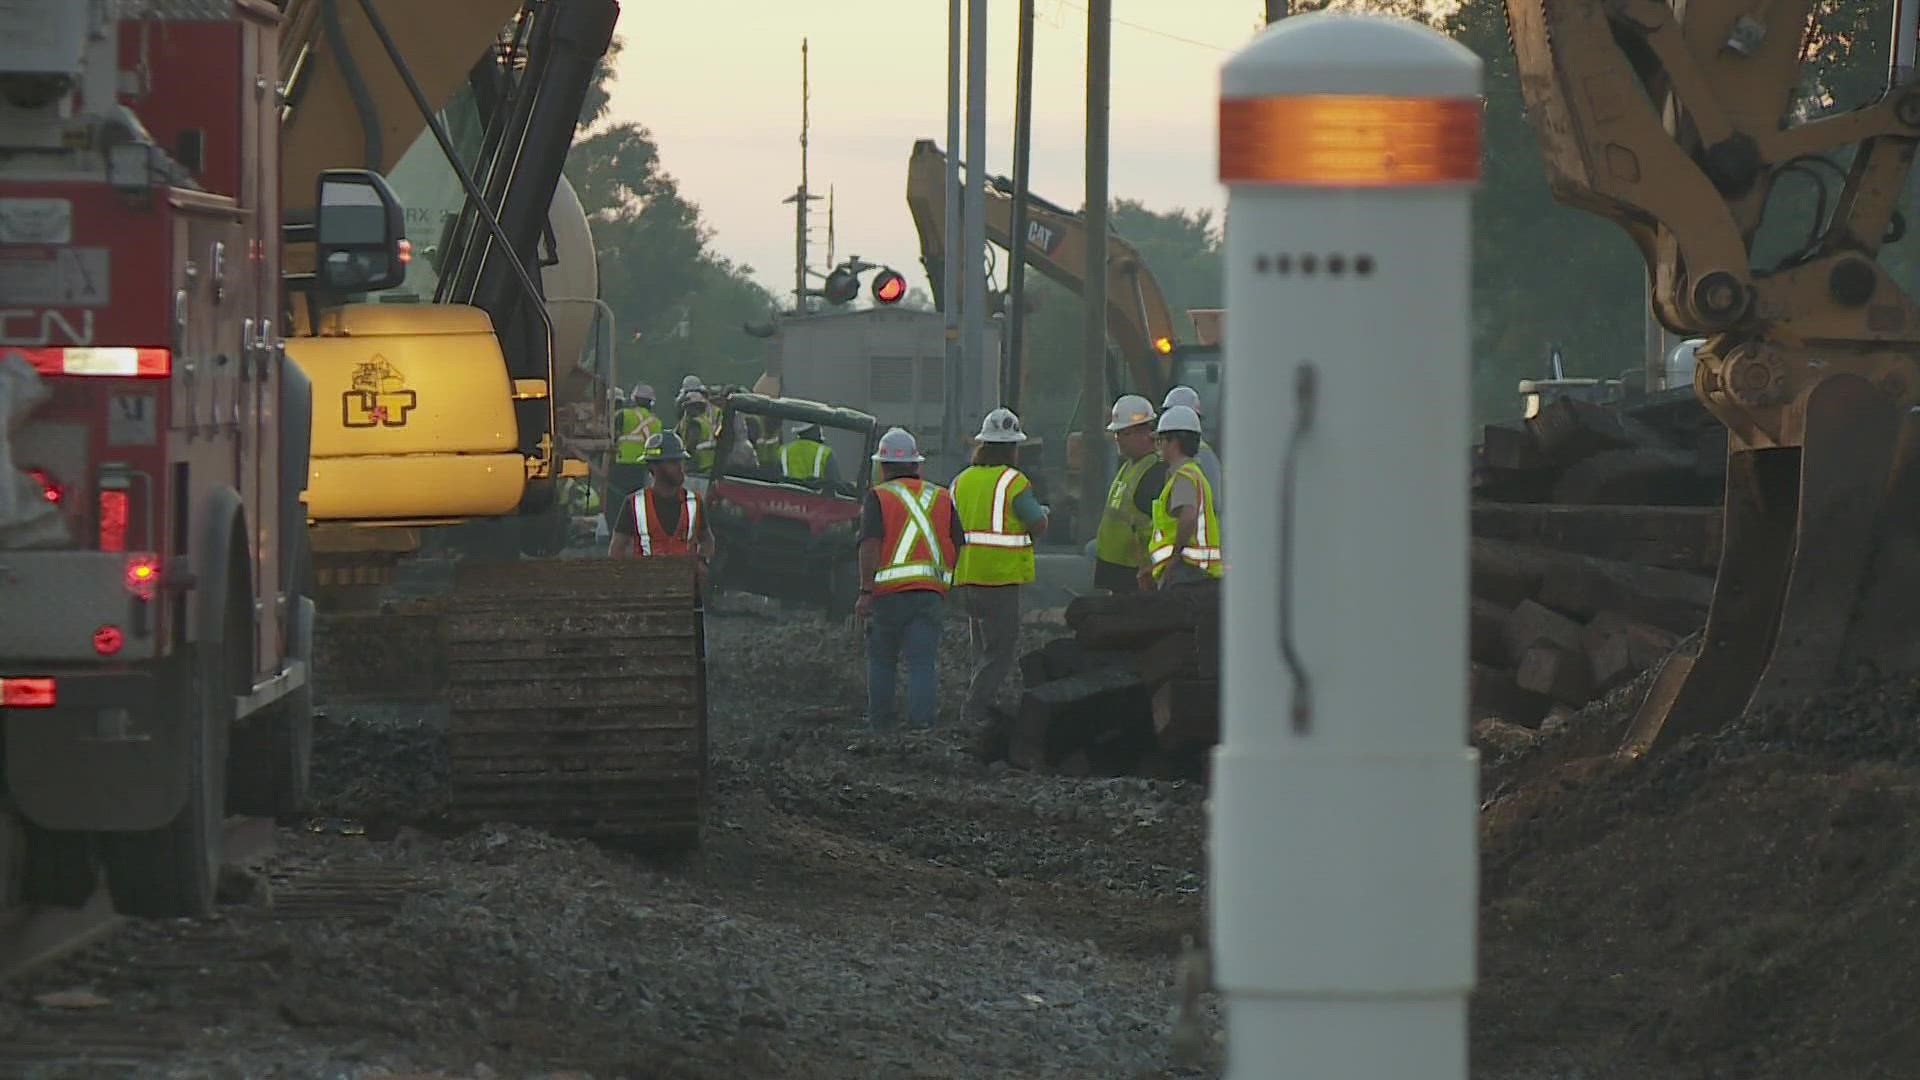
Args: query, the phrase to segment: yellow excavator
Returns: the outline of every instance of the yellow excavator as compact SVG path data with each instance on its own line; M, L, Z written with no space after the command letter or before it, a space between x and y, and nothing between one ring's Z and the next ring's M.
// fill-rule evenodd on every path
M691 566L519 557L526 533L566 526L557 481L588 476L611 448L607 410L610 355L579 363L598 301L592 242L582 207L561 174L584 100L620 15L616 0L282 0L283 200L290 281L286 349L312 383L313 433L305 495L315 582L331 614L336 679L356 657L393 659L396 623L365 604L429 531L493 529L507 539L456 562L452 594L415 607L429 616L425 640L450 707L451 816L466 821L516 821L576 834L683 846L697 840L705 775L704 647ZM401 284L359 296L322 296L311 288L317 184L329 167L363 166L393 181L380 196L405 223L412 254Z
M1713 731L1751 709L1798 704L1830 685L1864 674L1912 674L1920 664L1911 611L1920 579L1920 308L1877 259L1907 228L1900 208L1920 134L1920 85L1914 81L1915 0L1896 0L1889 78L1880 98L1851 111L1793 122L1815 15L1812 0L1784 0L1765 9L1734 0L1608 0L1507 0L1507 14L1523 92L1558 201L1613 220L1635 241L1650 271L1652 308L1661 324L1678 336L1704 338L1695 355L1694 392L1729 432L1723 546L1709 617L1697 656L1676 655L1665 664L1618 752L1630 760L1688 734ZM1815 178L1824 190L1808 242L1783 259L1760 264L1754 249L1776 182L1789 171ZM1839 181L1837 199L1825 198L1828 178Z
M1183 344L1165 295L1140 252L1119 235L1108 235L1107 326L1109 337L1125 366L1124 377L1111 379L1116 391L1141 393L1158 404L1170 387L1184 382L1200 392L1210 420L1218 421L1221 353L1218 341ZM1083 216L1029 193L1029 216L1024 257L1035 270L1077 295L1082 294L1086 261L1086 224ZM944 305L945 201L946 156L933 141L921 140L914 144L908 166L907 200L920 240L922 260L937 305ZM988 240L1003 250L1011 250L1013 183L1005 177L988 176L985 187L985 223ZM1094 403L1093 408L1103 410L1108 403Z

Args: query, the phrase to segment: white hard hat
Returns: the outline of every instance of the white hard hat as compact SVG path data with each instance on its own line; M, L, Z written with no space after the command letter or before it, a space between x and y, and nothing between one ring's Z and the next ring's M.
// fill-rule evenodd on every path
M878 449L871 459L875 462L890 464L919 463L925 460L918 450L917 443L912 434L903 428L895 426L886 431L879 441Z
M655 392L651 385L644 383L638 383L633 388L630 395L631 399L651 401L655 399Z
M1191 407L1181 405L1169 408L1160 418L1156 431L1160 433L1182 431L1200 433L1202 429L1198 415Z
M1199 396L1193 388L1183 385L1177 385L1170 389L1165 397L1162 406L1162 410L1171 409L1178 406L1184 406L1198 412L1200 407L1200 401Z
M683 378L680 389L683 392L703 389L703 384L701 378L695 375L689 374Z
M983 420L977 441L984 443L1023 443L1028 438L1021 429L1018 417L1009 409L1001 407L993 410Z
M1127 394L1117 399L1112 408L1111 421L1107 427L1108 432L1116 432L1153 421L1155 417L1154 409L1147 399L1139 395Z

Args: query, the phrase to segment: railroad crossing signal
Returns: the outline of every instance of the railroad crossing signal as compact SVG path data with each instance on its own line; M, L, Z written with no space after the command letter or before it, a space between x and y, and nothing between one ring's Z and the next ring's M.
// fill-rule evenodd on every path
M871 285L870 294L876 303L882 305L896 304L905 297L908 287L904 276L891 268L866 262L855 256L829 272L823 286L817 293L834 306L845 305L857 297L860 289L859 275L869 270L879 270Z

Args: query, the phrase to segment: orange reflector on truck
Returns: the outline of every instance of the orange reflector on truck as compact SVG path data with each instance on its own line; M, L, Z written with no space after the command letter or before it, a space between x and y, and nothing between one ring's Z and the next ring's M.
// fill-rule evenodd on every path
M51 678L0 678L0 708L49 708L54 706L56 701L55 680Z
M1258 183L1342 187L1387 187L1476 181L1480 174L1482 104L1475 98L1412 98L1372 95L1295 95L1278 97L1221 100L1219 120L1219 179L1225 183Z
M18 350L37 371L44 375L90 376L151 378L169 377L171 370L171 350L160 348L102 347L49 347Z

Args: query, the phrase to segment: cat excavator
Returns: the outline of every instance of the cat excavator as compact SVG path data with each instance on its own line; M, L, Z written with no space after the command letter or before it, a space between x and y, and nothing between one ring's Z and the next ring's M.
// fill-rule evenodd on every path
M1911 619L1920 580L1920 308L1877 258L1908 226L1900 208L1920 134L1920 86L1913 80L1916 0L1896 0L1889 76L1879 98L1845 113L1794 119L1815 10L1811 0L1756 5L1744 0L1507 0L1507 16L1524 98L1557 201L1610 219L1631 237L1646 262L1655 317L1676 336L1701 338L1693 373L1695 394L1729 432L1722 554L1709 615L1697 655L1675 654L1660 671L1617 753L1630 761L1690 734L1714 731L1752 709L1800 704L1827 687L1864 675L1911 674L1920 668L1920 638ZM1820 216L1803 248L1762 266L1754 249L1775 185L1791 171L1821 182ZM1840 182L1836 200L1824 198L1828 175Z
M1209 422L1218 422L1221 350L1217 341L1182 343L1165 295L1142 255L1121 236L1108 236L1107 331L1125 367L1124 378L1111 378L1112 385L1150 397L1157 405L1172 386L1186 382L1202 394ZM931 139L914 143L908 165L907 201L919 236L923 264L937 305L944 304L945 200L946 156ZM1081 292L1086 264L1086 228L1083 216L1029 193L1029 217L1024 256L1037 271L1077 295ZM988 241L1003 250L1011 250L1013 183L1006 177L988 176L985 187L985 222ZM1103 411L1108 403L1095 403L1095 408Z
M313 434L306 502L323 623L320 686L410 669L439 673L432 692L449 703L450 816L467 822L510 821L572 834L683 847L697 841L706 771L704 644L692 566L519 557L523 533L566 523L556 488L563 478L585 478L611 445L606 412L610 357L577 364L598 299L587 217L562 174L586 95L610 46L620 6L612 0L280 0L287 262L294 271L312 268L315 182L324 169L353 164L387 176L405 215L412 251L404 284L338 304L293 287L286 348L312 382ZM397 562L433 535L459 535L457 560L452 591L393 613L377 601Z
M1198 393L1207 434L1214 445L1224 450L1222 346L1218 336L1219 312L1208 308L1188 311L1197 340L1183 343L1162 288L1141 253L1122 236L1108 234L1106 332L1122 370L1109 369L1107 381L1114 393L1144 394L1157 406L1174 385L1188 385ZM1035 270L1078 296L1083 292L1088 238L1084 216L1030 193L1024 257ZM916 140L908 164L907 200L920 242L922 262L938 307L948 302L944 281L946 157L935 142ZM1080 430L1066 435L1063 471L1049 476L1039 438L1023 450L1022 465L1043 487L1062 520L1078 520L1080 478L1086 459ZM1012 250L1014 184L1004 176L987 176L985 186L985 235L1000 250ZM1105 417L1109 402L1080 403ZM1033 371L1023 355L1021 371Z

